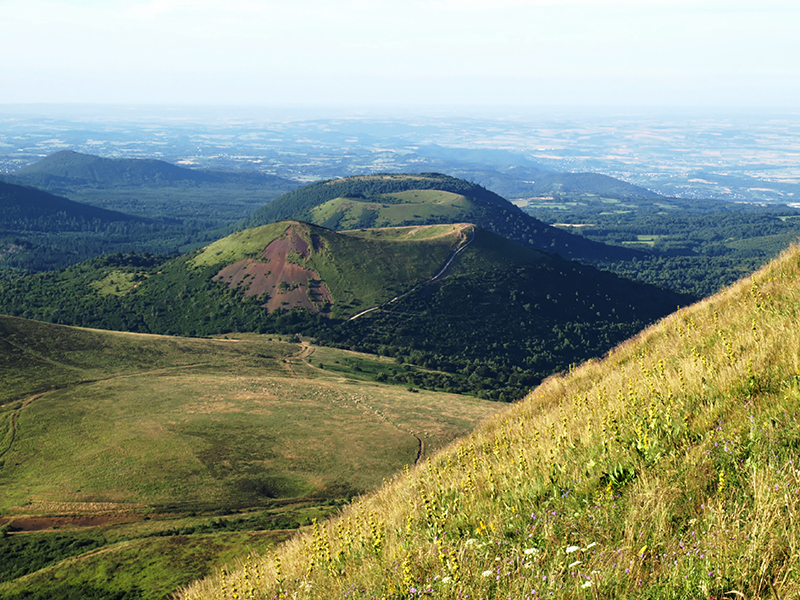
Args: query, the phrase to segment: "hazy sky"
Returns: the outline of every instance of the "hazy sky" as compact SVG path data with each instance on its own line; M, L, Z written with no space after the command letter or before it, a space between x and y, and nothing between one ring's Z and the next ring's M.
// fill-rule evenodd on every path
M800 1L789 0L195 0L0 0L0 103L69 102L145 104L214 104L348 106L425 105L604 105L766 107L800 108Z

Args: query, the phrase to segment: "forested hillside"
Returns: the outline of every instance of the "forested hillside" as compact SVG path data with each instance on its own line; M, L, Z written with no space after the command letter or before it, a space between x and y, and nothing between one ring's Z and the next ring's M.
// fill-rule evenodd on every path
M175 223L167 223L108 210L76 202L29 187L0 182L0 278L15 271L42 271L60 268L103 254L114 252L154 252L173 251L179 243L174 238L185 238L189 232Z

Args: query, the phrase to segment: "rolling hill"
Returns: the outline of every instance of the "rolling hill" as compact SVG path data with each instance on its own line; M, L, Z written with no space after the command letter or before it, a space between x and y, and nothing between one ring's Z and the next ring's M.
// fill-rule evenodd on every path
M530 216L503 198L476 184L437 173L389 174L351 177L312 184L287 193L257 210L246 223L251 227L289 219L299 220L338 230L409 225L468 222L522 244L571 259L584 261L629 259L642 253L589 241L580 236L550 226Z
M0 544L0 597L161 598L228 559L270 546L309 519L326 514L351 497L375 488L383 479L459 437L498 409L499 404L447 394L405 390L405 386L378 384L377 376L412 371L384 358L253 335L203 340L79 329L0 316Z
M799 439L800 435L800 333L797 326L800 297L800 248L794 247L762 270L696 305L676 312L613 350L603 361L588 361L565 375L549 378L523 401L501 413L467 437L345 510L341 516L313 527L269 555L239 562L235 569L187 588L181 598L284 597L324 598L372 596L398 599L412 597L471 598L788 598L800 595L800 574L794 566L800 550L797 516L800 511Z
M568 364L599 354L690 299L652 286L639 284L526 247L468 224L399 227L338 232L296 221L275 223L238 232L197 251L166 261L119 255L98 258L57 273L46 273L0 283L0 311L13 315L66 324L147 333L202 335L237 332L304 333L328 344L382 354L451 373L453 377L409 384L494 394L501 399L517 398L528 386Z
M180 184L200 184L243 183L267 185L277 183L290 184L287 180L257 173L241 172L206 171L181 167L162 160L138 158L108 158L64 150L50 155L7 176L7 180L46 189L62 190L77 187L113 188L134 186L159 187Z

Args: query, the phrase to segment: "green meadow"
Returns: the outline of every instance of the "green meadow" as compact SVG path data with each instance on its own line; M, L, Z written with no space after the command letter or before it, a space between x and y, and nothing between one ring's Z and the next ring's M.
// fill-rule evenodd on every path
M467 433L496 410L499 405L469 397L421 391L379 383L380 375L397 371L392 360L328 348L318 348L293 337L244 335L215 339L195 339L78 329L0 316L2 347L0 367L0 527L0 563L20 565L15 571L0 575L0 594L5 598L28 592L48 597L68 597L80 588L97 597L111 597L131 584L139 597L161 597L226 562L253 552L263 552L296 528L379 486L382 481ZM34 559L39 549L53 545L46 560ZM65 536L72 541L55 544L55 536Z

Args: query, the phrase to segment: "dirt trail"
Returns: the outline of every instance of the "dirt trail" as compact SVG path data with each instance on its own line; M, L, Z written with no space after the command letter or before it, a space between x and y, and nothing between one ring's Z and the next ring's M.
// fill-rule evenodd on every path
M298 377L293 367L293 361L301 361L308 366L312 366L307 360L314 353L315 349L312 345L307 342L300 342L301 347L299 351L294 355L284 358L283 362L286 368L293 377Z
M17 423L19 415L24 408L37 399L49 392L44 392L32 396L25 400L23 402L17 409L13 411L11 419L11 438L7 447L4 451L0 452L0 458L10 451L13 446L17 436L18 430L18 423Z
M383 421L390 425L399 431L406 434L410 435L416 439L418 444L418 449L414 464L415 466L423 459L424 453L424 441L413 432L400 426L387 417L382 413L359 398L353 397L353 401L356 405L373 414Z
M432 277L426 281L415 286L411 290L388 301L380 305L364 310L348 319L352 321L364 315L387 306L404 298L424 286L436 281L443 275L455 258L473 242L475 235L475 228L473 225L470 230L471 235L470 239L462 242L455 250L441 269Z
M424 458L425 446L424 441L412 431L406 429L391 420L378 410L366 403L364 399L353 396L348 398L362 409L371 413L381 420L385 422L403 433L410 435L416 439L418 444L418 449L414 464L418 464ZM315 368L307 359L313 355L315 348L307 342L301 342L301 349L297 354L289 358L284 359L285 364L290 373L296 377L291 361L296 360L300 360L307 366L311 368ZM342 390L338 387L316 379L317 384L341 393Z

